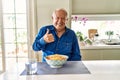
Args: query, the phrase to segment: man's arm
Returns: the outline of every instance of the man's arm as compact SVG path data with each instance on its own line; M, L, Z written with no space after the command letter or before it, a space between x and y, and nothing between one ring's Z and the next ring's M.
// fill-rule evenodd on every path
M79 46L77 37L78 36L74 35L74 39L72 47L73 49L72 53L73 51L71 58L72 61L77 61L81 60L81 55Z
M44 28L43 28L39 30L39 32L36 37L33 43L32 47L34 51L40 51L42 48L43 50L46 44L46 42L45 42L43 37L45 33L46 32Z

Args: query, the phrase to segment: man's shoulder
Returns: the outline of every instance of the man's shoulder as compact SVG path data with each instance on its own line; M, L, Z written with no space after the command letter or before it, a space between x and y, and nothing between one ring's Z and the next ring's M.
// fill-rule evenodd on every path
M72 28L67 28L67 31L71 33L75 33L74 30L70 29Z
M49 29L53 28L53 25L44 25L46 26L42 26L40 29L44 30L45 29Z
M54 26L52 25L45 25L40 28L49 28Z

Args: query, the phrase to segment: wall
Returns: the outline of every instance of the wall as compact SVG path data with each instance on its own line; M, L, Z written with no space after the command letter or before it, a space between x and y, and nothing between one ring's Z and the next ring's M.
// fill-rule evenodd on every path
M69 12L70 10L69 4L70 4L69 0L37 0L37 20L38 30L41 26L45 25L52 24L52 20L51 16L52 18L52 13L55 9L60 8L64 8ZM67 14L71 15L69 13Z
M90 13L94 14L93 13L103 14L107 13L108 14L112 13L110 14L119 13L120 13L120 0L73 0L72 5L72 13L75 14L81 14L79 13L83 14L86 13L84 14L89 13L90 15Z

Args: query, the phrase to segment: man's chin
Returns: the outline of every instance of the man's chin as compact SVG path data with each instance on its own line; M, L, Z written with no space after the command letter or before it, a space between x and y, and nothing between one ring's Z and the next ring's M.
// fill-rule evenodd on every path
M64 31L64 28L57 28L57 31L62 32L60 31Z
M62 25L58 25L57 28L64 28L66 26Z

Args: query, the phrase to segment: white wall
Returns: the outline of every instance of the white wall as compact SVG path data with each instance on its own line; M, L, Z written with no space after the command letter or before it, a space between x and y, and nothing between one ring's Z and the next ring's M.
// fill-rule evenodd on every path
M84 13L82 14L87 13L108 13L106 14L111 13L120 13L120 0L71 0L73 1L72 6L72 12L73 14Z
M51 19L52 15L52 12L57 8L65 8L69 13L70 8L69 10L69 0L37 0L37 22L38 28L39 28L44 25L51 24L52 24L52 17Z

